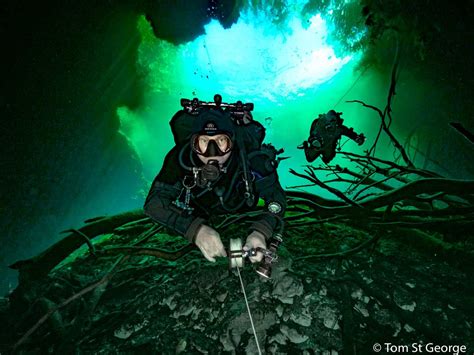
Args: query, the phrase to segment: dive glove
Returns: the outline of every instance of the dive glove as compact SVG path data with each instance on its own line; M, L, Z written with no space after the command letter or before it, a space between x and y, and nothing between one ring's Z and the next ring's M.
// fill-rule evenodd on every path
M201 251L205 258L211 262L215 262L215 258L220 256L225 257L226 253L218 232L212 228L204 224L200 226L195 239L195 243Z
M261 233L257 231L253 231L247 238L246 243L243 248L244 251L247 251L251 249L259 248L266 249L266 245L265 236ZM262 252L258 252L256 256L250 256L249 259L252 263L259 262L261 261L263 257L263 253Z

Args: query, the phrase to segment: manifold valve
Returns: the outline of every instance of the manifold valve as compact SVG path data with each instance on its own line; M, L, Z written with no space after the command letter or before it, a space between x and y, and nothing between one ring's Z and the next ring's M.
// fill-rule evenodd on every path
M239 238L231 238L230 240L229 257L229 264L230 268L242 268L244 263L243 253L242 248L242 240Z

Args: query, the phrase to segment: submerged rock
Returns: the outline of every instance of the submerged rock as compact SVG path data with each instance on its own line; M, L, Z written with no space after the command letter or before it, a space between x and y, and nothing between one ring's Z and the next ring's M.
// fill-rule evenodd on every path
M309 339L307 335L301 334L296 330L288 327L289 326L283 325L280 328L282 334L286 336L289 340L289 341L293 343L298 344L302 343Z
M397 306L406 311L414 312L412 311L414 311L416 307L416 303L413 299L413 296L409 293L403 289L399 288L398 288L394 290L393 295L394 302L398 305Z
M399 247L390 249L401 253L392 258L376 253L369 258L364 254L353 256L343 269L336 260L295 261L290 248L305 250L320 240L307 238L297 245L298 234L289 234L284 265L274 273L271 280L263 281L255 274L253 265L246 265L241 273L261 350L266 354L298 354L307 353L330 354L345 353L349 335L358 353L364 354L371 350L365 344L375 339L400 344L410 343L414 333L419 340L427 341L433 333L453 343L473 338L469 301L474 290L466 275L442 263L432 268L432 261L418 258L417 254L407 256L407 250ZM56 332L57 327L48 321L31 333L20 349L26 353L58 353L69 339L74 339L74 346L79 352L162 353L255 354L257 350L251 323L238 278L229 268L225 259L209 264L199 253L192 253L177 261L169 262L149 257L133 256L110 280L106 287L84 295L56 312L61 315L64 334ZM39 283L26 283L6 300L0 300L0 321L5 325L1 335L0 352L4 352L5 344L10 347L32 328L47 310L35 307L38 299L50 299L52 304L57 305L105 276L116 257L92 257L85 254L60 267ZM456 285L456 298L450 290L438 285ZM163 237L168 249L176 240ZM70 327L72 323L81 324L76 328ZM426 291L438 286L432 294ZM395 286L387 288L387 280Z
M301 281L294 278L288 275L283 275L282 278L276 281L272 294L275 298L279 299L282 303L291 304L294 302L294 297L303 295L303 285Z

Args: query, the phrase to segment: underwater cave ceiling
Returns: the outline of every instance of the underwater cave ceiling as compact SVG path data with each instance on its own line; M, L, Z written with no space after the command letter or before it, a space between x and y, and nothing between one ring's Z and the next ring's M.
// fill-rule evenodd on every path
M370 0L340 2L323 0L300 1L303 6L300 6L302 19L333 7L337 35L341 41L354 35L353 31L362 25L367 27L367 41L358 42L352 49L369 49L369 53L365 53L367 61L382 64L391 62L389 58L384 58L384 49L374 52L370 45L377 43L388 28L399 32L401 40L408 43L409 49L406 54L410 66L434 65L436 60L445 67L456 68L458 64L467 63L467 59L472 55L473 25L469 19L473 14L474 5L472 1L464 0L452 4L441 0L431 1L427 0L417 1L387 1L383 2ZM156 36L177 45L191 41L205 33L204 27L210 20L215 19L226 29L236 23L242 11L252 8L257 9L266 9L273 22L278 23L284 22L291 10L285 0L264 1L260 0L245 1L239 0L206 0L186 1L160 0L135 6L137 12L145 15L151 24ZM472 76L466 75L462 81L472 82ZM460 78L447 77L443 80L457 80ZM457 69L448 74L458 74ZM358 18L354 23L349 17ZM345 48L351 48L347 43Z
M145 15L151 24L156 37L166 40L176 45L182 44L193 40L204 33L204 26L212 19L217 19L224 28L228 28L237 20L239 13L237 5L240 1L232 0L217 1L207 0L184 1L166 0L160 1L152 1Z

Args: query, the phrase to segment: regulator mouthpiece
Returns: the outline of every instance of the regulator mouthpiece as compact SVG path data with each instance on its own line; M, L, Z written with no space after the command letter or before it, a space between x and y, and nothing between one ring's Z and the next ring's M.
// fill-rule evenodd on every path
M220 171L218 163L216 160L211 160L201 168L201 178L207 181L216 181L220 174Z

